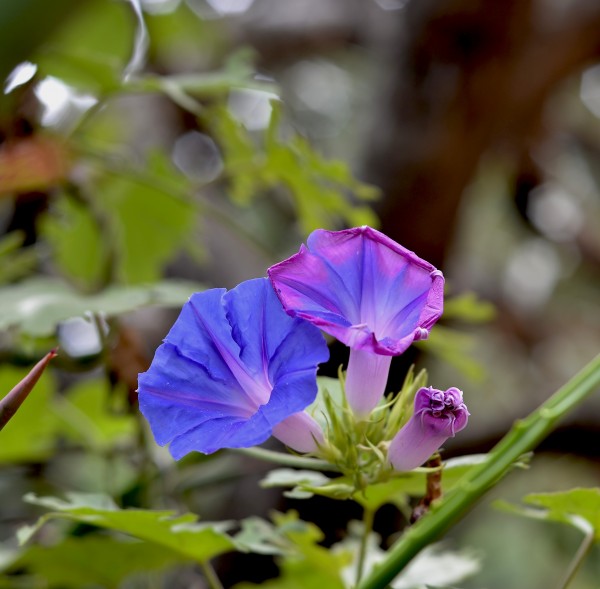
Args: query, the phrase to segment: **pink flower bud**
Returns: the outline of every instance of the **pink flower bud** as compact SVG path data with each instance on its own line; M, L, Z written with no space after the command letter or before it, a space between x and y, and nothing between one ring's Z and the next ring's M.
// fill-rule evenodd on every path
M429 387L420 389L415 395L414 414L396 435L390 445L388 453L389 461L396 470L403 471L411 470L421 465L450 438L467 425L469 413L463 401L463 393L457 388L453 387L443 391Z

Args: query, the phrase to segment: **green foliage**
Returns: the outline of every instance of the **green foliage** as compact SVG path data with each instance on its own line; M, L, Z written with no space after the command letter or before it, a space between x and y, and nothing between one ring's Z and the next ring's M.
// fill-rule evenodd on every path
M91 290L96 289L108 279L119 283L134 284L158 281L161 277L166 263L188 245L190 250L197 221L196 206L188 197L190 185L161 154L156 153L147 161L148 173L140 176L133 170L119 174L105 173L98 178L93 191L100 196L86 203L77 203L63 197L41 225L41 232L53 249L56 264L65 275L80 285Z
M104 379L96 378L78 382L68 390L65 396L59 397L55 400L56 411L64 422L63 434L68 438L76 442L80 442L91 450L104 451L114 448L117 444L131 441L137 429L135 415L127 414L124 407L120 407L114 402L125 399L124 391L113 391L109 398L109 383Z
M132 91L155 92L161 92L168 96L175 102L184 108L193 104L189 101L189 97L208 99L226 96L233 88L245 89L254 88L265 91L271 88L265 82L257 83L254 79L255 70L253 64L255 57L254 53L248 49L243 49L234 53L229 57L221 70L201 73L177 74L167 76L147 75L136 76L133 80L126 83L126 88ZM198 108L194 103L192 107L192 112Z
M246 129L223 107L212 108L208 119L223 152L229 182L231 199L241 205L247 205L266 190L281 186L285 187L291 197L293 205L303 232L308 233L316 228L336 226L340 221L352 226L365 225L377 226L377 219L370 207L362 205L349 206L349 195L353 195L360 201L369 201L377 198L377 190L353 178L345 164L339 161L326 160L317 154L302 137L295 134L281 139L281 107L273 100L270 124L264 136L264 152L259 150L254 139Z
M74 290L60 280L46 277L34 277L15 285L0 290L0 329L15 328L26 334L37 337L52 336L60 322L73 317L89 317L89 313L101 313L110 316L119 315L149 305L182 305L194 291L203 290L200 284L181 281L166 281L154 285L142 286L112 286L95 295L83 295Z
M117 281L130 284L158 281L163 273L164 266L191 238L196 225L196 211L192 201L179 198L177 193L162 187L124 177L104 178L98 189L103 198L100 205L111 222L115 263L114 274ZM150 164L150 168L160 181L171 180L173 176L162 158L155 158Z
M459 320L465 321L471 323L483 323L488 322L494 319L496 315L496 310L494 305L488 301L482 300L473 292L466 292L459 295L448 298L444 303L444 319Z
M596 542L600 542L600 488L578 488L567 491L548 493L529 494L522 498L527 507L512 504L502 501L495 502L495 506L515 514L535 519L565 523L576 527L586 533L591 529Z
M273 514L274 527L267 525L261 528L262 539L268 539L268 543L276 547L272 553L281 554L278 560L282 575L276 579L267 580L259 585L268 589L312 589L316 587L325 587L333 589L344 589L344 584L341 577L341 570L349 561L349 554L343 552L335 554L318 544L323 538L322 532L313 524L299 520L295 511L285 514ZM259 586L251 583L242 583L235 586L235 589L249 589ZM257 530L255 524L253 530Z
M33 248L29 248L21 249L25 237L23 233L15 231L6 235L0 239L0 284L13 281L19 279L32 272L37 264L37 255Z
M436 325L430 334L427 340L417 341L414 345L438 357L443 361L454 367L460 373L475 382L482 382L485 377L485 370L481 363L471 357L476 345L476 339L471 335L443 325Z
M284 494L295 499L307 499L316 494L334 499L353 499L364 507L374 511L386 504L393 504L403 509L407 506L409 497L420 497L425 494L427 474L431 469L423 468L405 473L398 473L393 476L388 473L388 480L373 482L361 489L355 487L353 477L347 476L330 477L320 472L283 468L270 471L261 482L261 486L268 488L275 487L292 488ZM442 473L442 487L444 492L450 492L464 475L487 460L487 455L477 454L450 459L444 463Z
M126 578L136 573L146 573L186 562L181 555L162 546L145 542L121 540L106 536L93 535L89 536L67 538L56 544L48 546L35 545L29 546L4 570L8 574L22 570L27 570L32 587L41 586L58 589L71 588L76 589L89 586L116 587Z
M103 281L108 270L109 258L109 252L104 240L100 226L86 205L71 198L67 194L59 198L50 215L45 216L40 224L40 232L53 250L53 261L61 271L81 288L91 290L98 287Z
M99 95L119 89L121 72L129 58L133 41L135 22L126 3L118 2L104 2L100 0L94 0L85 3L66 20L63 26L48 44L34 58L42 74L54 76L80 90ZM111 43L105 42L110 37Z
M197 516L190 514L177 516L171 511L156 511L137 509L120 510L108 496L68 493L66 501L52 497L37 497L30 493L24 499L33 504L53 510L39 518L37 524L21 528L18 533L20 543L25 544L47 522L54 519L63 519L123 533L157 546L171 550L183 557L199 562L204 562L222 553L234 550L236 544L224 531L231 525L226 522L212 523L197 523Z
M59 419L50 403L54 389L54 384L50 374L44 373L33 390L17 412L0 433L0 464L39 461L48 458L54 451L56 435L59 430ZM23 370L4 365L0 369L0 396L3 396L28 374L28 369Z

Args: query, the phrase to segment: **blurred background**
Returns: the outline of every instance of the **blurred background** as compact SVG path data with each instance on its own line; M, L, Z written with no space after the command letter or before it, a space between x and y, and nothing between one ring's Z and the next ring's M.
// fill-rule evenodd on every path
M266 267L295 252L311 230L371 224L440 268L447 276L448 311L428 342L394 360L390 390L398 390L410 362L427 368L434 387L462 387L472 415L469 427L448 444L445 456L488 451L518 417L528 414L600 350L600 3L578 0L60 0L11 0L0 3L0 230L0 396L10 389L45 351L59 344L61 353L32 396L0 436L0 543L1 587L203 587L202 576L190 565L116 580L111 586L51 576L41 560L23 560L13 541L15 530L39 513L20 499L26 491L59 495L69 490L110 493L121 505L194 511L205 519L236 518L292 507L317 520L331 541L359 511L350 507L333 516L329 503L282 502L280 493L256 488L266 466L231 455L189 458L176 465L150 438L136 412L135 384L190 292L265 275ZM461 585L467 589L546 588L562 574L579 542L576 531L497 512L489 504L497 495L517 501L526 493L600 485L600 398L596 397L547 438L527 470L514 472L446 538L451 547L472 548L482 560L481 572ZM598 588L600 557L597 547L572 586L576 589ZM225 558L217 566L226 586L260 577ZM346 352L333 344L331 361L322 373L334 375ZM270 559L259 565L265 577L276 573ZM385 538L393 532L383 520L376 522Z

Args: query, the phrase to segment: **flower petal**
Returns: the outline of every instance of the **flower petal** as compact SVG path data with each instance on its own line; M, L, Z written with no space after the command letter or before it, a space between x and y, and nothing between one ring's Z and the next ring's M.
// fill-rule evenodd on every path
M139 376L139 395L140 409L149 422L157 442L162 445L171 443L170 450L174 457L179 458L192 450L209 453L224 447L246 447L261 443L270 436L274 425L309 405L316 396L316 371L318 363L328 358L328 350L322 335L314 326L285 314L267 279L257 279L243 283L233 290L216 289L193 295L157 352L149 370Z
M336 232L317 230L310 235L307 242L308 247L302 246L299 253L269 269L268 274L284 307L289 314L309 320L350 347L385 355L399 355L415 340L424 338L443 310L443 275L430 264L371 227L361 227Z

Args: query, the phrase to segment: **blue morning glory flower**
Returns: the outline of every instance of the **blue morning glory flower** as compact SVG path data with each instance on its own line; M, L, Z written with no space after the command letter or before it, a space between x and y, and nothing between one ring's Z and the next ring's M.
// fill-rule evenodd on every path
M316 441L322 442L323 434L316 422L303 410L314 401L317 391L316 377L317 365L327 360L329 353L323 336L316 327L300 319L289 317L284 311L268 280L263 278L246 281L232 290L214 289L192 295L157 352L148 371L139 375L139 405L159 445L169 444L170 453L177 459L192 451L211 453L223 448L249 447L263 442L272 434L297 451L306 452L317 450Z
M307 246L302 245L298 253L268 269L268 275L285 309L291 316L306 319L351 348L346 380L346 392L350 406L358 416L364 417L376 406L384 393L392 356L402 354L415 340L426 339L431 328L442 314L444 279L442 273L429 263L383 234L369 227L365 226L339 231L316 230L308 237Z

